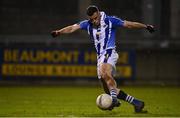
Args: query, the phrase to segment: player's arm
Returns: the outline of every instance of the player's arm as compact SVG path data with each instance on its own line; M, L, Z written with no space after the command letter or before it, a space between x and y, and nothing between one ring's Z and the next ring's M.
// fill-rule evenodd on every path
M79 28L80 30L80 25L79 24L76 24L72 25L65 27L61 29L52 31L51 34L53 37L56 37L62 34L67 34L72 33L78 30Z
M127 21L125 19L124 24L123 26L127 28L133 29L134 28L139 29L143 29L143 28L147 29L150 33L152 33L156 30L154 30L154 26L150 25L146 25L142 23L137 22Z

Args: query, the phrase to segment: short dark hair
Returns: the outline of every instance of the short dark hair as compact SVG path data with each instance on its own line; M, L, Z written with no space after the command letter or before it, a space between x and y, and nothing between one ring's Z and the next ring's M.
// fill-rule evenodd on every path
M98 7L94 5L91 5L87 7L86 13L88 16L92 16L95 12L99 11Z

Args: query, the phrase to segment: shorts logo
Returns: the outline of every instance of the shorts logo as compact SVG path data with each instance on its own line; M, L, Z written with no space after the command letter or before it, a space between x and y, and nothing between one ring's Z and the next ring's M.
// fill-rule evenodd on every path
M105 57L104 62L107 63L109 56L109 54L106 54Z
M109 54L106 54L105 57L105 59L108 59L109 58Z

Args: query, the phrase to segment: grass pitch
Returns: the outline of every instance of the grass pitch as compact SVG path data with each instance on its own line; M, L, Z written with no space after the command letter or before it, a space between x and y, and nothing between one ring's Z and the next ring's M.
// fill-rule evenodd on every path
M146 105L145 108L149 112L145 114L140 114L134 113L133 107L127 103L123 102L119 108L116 108L112 111L103 111L97 108L95 102L97 96L103 92L100 87L81 87L59 86L20 86L22 87L12 86L13 87L7 86L9 87L0 87L0 116L2 117L6 116L11 117L26 117L24 116L32 117L36 117L40 116L45 117L86 117L118 117L122 116L125 117L129 116L134 117L139 117L168 116L166 117L175 116L180 116L180 88L176 87L122 87L123 90L132 95L136 97L144 100Z

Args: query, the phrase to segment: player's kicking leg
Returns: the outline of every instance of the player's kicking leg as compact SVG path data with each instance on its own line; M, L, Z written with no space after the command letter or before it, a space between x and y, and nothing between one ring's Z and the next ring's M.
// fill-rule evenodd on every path
M106 83L103 79L100 79L100 82L102 86L105 93L111 95ZM117 97L113 103L115 103L108 109L111 110L114 108L112 107L119 107L121 103L121 102L117 100Z
M102 64L101 67L101 75L103 83L107 85L107 87L105 91L106 93L110 94L113 100L113 103L111 108L110 109L110 110L114 108L115 107L119 107L120 105L120 103L117 98L117 94L118 90L117 87L116 82L113 77L112 74L112 67L111 65L106 63L107 64ZM109 93L108 91L109 89Z

